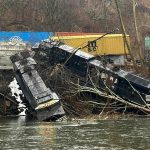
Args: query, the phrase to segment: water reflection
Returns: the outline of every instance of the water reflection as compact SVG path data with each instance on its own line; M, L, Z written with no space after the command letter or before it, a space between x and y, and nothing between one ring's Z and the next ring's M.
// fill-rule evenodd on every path
M25 117L21 116L16 118L0 118L0 149L15 150L45 149L48 150L52 149L53 150L69 150L79 149L91 150L95 149L99 150L104 149L109 150L115 149L120 150L125 149L138 150L136 149L146 150L150 150L150 145L149 141L150 137L150 118L140 119L142 118L127 120L120 120L116 121L110 120L99 121L79 120L71 122L59 122L53 123L37 122L29 119Z
M27 149L32 149L36 147L44 148L48 145L53 144L55 143L56 135L56 133L55 126L54 126L49 123L45 123L33 122L29 120L24 116L19 116L21 117L13 118L0 118L1 122L0 123L0 145L1 149L22 149L20 148Z
M47 124L38 124L37 128L36 129L37 134L41 136L40 137L42 138L41 144L44 146L42 147L46 146L44 145L55 144L56 140L56 128L52 125L49 123Z

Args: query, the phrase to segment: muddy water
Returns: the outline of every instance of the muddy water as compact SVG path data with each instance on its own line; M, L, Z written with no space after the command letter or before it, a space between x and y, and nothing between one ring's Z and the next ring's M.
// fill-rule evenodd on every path
M150 118L140 118L117 120L103 120L99 121L81 120L77 120L70 122L58 122L52 123L38 122L29 120L22 116L23 117L8 118L4 118L0 117L0 150L31 150L29 149L35 150L39 150L43 149L48 150L90 150L121 150L125 149L126 150L150 150Z

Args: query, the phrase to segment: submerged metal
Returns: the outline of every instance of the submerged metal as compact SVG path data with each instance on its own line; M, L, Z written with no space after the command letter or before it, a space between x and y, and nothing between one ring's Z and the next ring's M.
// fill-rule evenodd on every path
M65 113L61 105L60 99L59 98L56 93L52 92L49 88L48 89L42 79L38 73L36 69L36 64L35 60L31 57L29 52L22 52L20 53L15 55L11 57L11 60L13 64L17 81L29 105L29 108L32 113L37 117L37 119L42 121L47 120L56 120L65 115Z

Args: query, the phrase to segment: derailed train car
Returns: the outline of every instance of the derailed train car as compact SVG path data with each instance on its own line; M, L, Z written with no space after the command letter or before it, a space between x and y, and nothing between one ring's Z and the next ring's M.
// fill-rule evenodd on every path
M60 100L56 93L52 92L49 88L48 89L42 79L38 73L36 69L36 63L34 59L30 56L29 52L21 52L21 53L14 55L11 58L11 60L14 66L15 74L17 81L26 99L27 104L28 102L29 109L34 116L38 118L37 119L41 121L50 120L54 121L65 115L65 113L61 105L61 104Z
M92 55L79 50L76 51L75 49L71 47L55 41L50 40L42 42L39 47L41 51L45 51L49 57L49 61L54 64L55 63L62 63L73 72L86 79L87 80L83 82L87 82L88 74L93 74L95 73L100 75L96 75L96 80L95 78L97 88L103 89L106 90L105 86L107 85L113 92L122 98L135 104L144 106L148 106L150 101L150 81L134 74L123 70L119 70L115 71L114 70L109 68L102 64L102 62L98 60Z

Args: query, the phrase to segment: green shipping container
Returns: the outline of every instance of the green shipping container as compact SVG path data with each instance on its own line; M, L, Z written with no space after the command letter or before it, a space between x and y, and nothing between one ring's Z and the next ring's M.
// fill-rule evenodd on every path
M150 36L146 36L148 37L145 37L145 50L150 50Z

